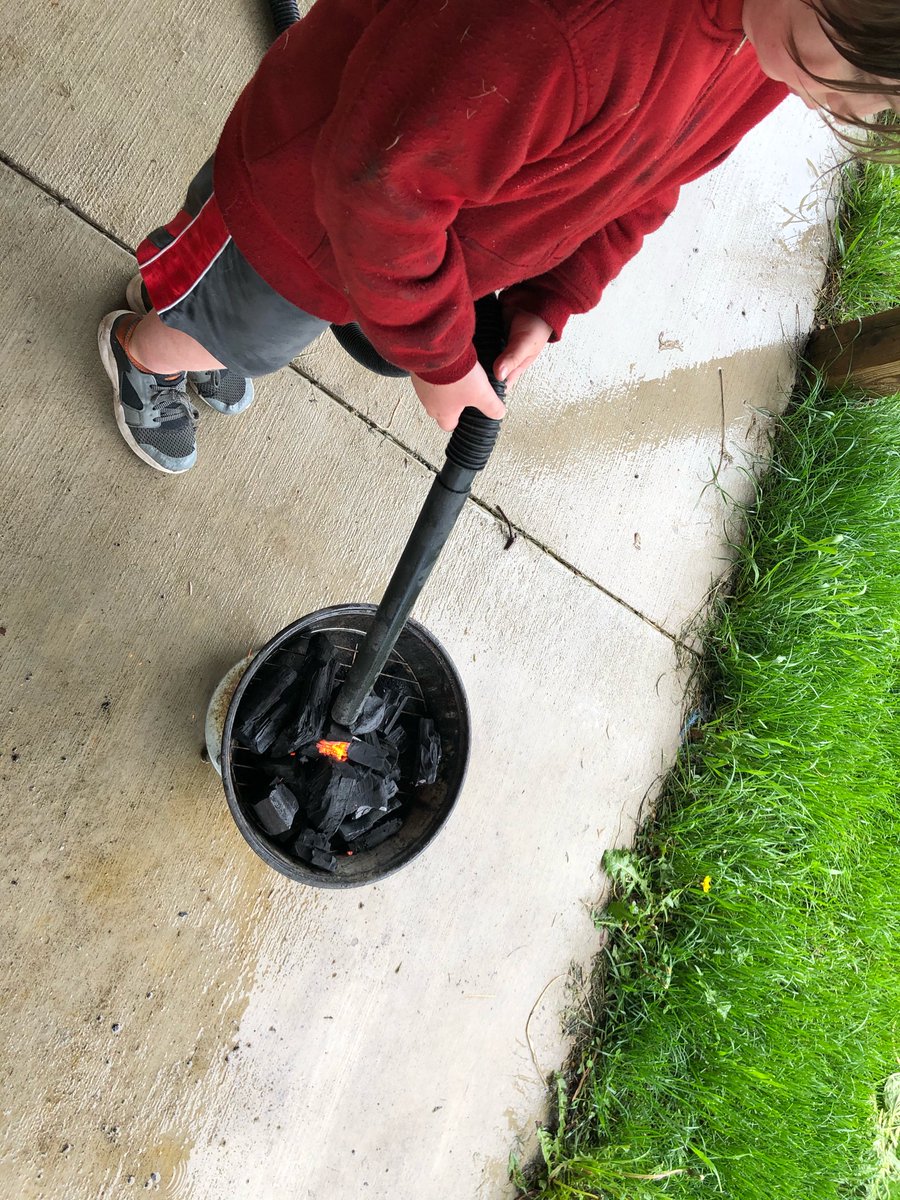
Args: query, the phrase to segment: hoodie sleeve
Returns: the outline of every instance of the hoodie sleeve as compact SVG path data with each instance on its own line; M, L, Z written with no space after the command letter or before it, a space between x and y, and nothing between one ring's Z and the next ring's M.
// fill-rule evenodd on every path
M589 311L597 305L606 286L639 251L646 236L661 226L676 206L680 188L673 187L663 191L651 200L606 226L588 239L564 261L541 275L503 291L504 301L542 318L554 329L550 341L559 341L568 318L572 315Z
M568 40L555 15L538 0L517 0L515 4L487 3L483 0L387 0L366 30L344 68L338 102L322 130L313 160L316 212L327 233L344 290L360 326L385 358L435 384L459 380L475 364L473 302L462 251L452 225L462 205L486 203L504 181L560 144L572 129L578 102L578 80Z

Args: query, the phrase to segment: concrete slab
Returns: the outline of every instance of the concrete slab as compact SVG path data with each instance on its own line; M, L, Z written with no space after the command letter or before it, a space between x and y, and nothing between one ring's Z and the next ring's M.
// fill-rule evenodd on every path
M832 134L798 101L780 108L748 137L724 167L684 189L679 208L614 282L595 311L572 319L560 344L550 346L514 389L510 419L499 448L477 485L477 494L488 506L500 506L514 524L659 625L676 633L702 603L711 581L722 573L724 504L717 489L705 486L716 474L724 492L747 499L746 462L762 447L760 407L780 408L795 377L794 347L809 331L827 256L829 191L835 176L826 172L835 155ZM348 365L343 351L326 335L299 359L304 371L353 404L365 397L363 412L431 463L441 462L442 436L407 394L405 381L362 387L366 372Z
M3 169L0 372L1 557L7 568L0 606L0 777L5 797L1 1019L7 1046L0 1194L30 1200L127 1196L147 1189L169 1197L339 1200L502 1196L509 1145L544 1111L544 1074L562 1062L559 1020L570 962L585 963L598 942L586 909L602 888L597 864L604 848L628 840L642 798L674 750L682 690L672 642L522 538L507 552L495 520L470 505L418 612L446 645L463 673L474 715L474 750L467 787L447 830L417 862L376 888L346 894L306 891L270 872L239 838L213 771L199 760L205 699L225 667L297 615L335 601L377 598L425 493L427 470L290 370L262 383L258 403L238 422L205 414L198 467L181 480L157 476L128 452L110 420L110 389L95 355L96 320L119 296L131 266L125 253L17 174Z

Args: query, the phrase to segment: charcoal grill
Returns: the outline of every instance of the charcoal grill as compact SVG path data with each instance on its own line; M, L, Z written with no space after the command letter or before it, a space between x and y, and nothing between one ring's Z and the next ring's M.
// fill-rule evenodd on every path
M502 424L471 408L465 410L447 445L447 460L434 482L380 604L343 604L306 615L279 632L253 657L234 691L222 729L220 763L226 798L238 828L253 850L271 867L297 882L328 888L360 886L380 880L415 858L433 839L450 814L463 785L469 756L469 712L463 685L449 656L431 633L409 616L470 492L475 476L487 463ZM374 688L401 682L409 697L403 717L428 716L434 723L440 744L440 760L433 783L400 780L399 811L403 824L391 838L363 852L339 857L334 872L327 872L299 860L282 838L269 836L254 817L253 804L259 800L263 783L259 759L240 741L241 704L252 684L255 695L285 665L304 665L312 637L326 633L338 662L329 737L344 738ZM492 367L504 344L500 301L492 294L476 302L475 350L498 396L505 395L505 386L494 378ZM396 369L385 363L383 373L397 375ZM367 353L365 365L372 367L372 355Z
M424 714L427 707L440 734L442 754L437 781L422 787L401 789L404 823L399 833L367 853L340 859L335 874L327 874L296 860L279 841L267 836L254 820L250 803L258 795L259 781L249 753L234 738L234 724L241 700L252 681L281 663L304 659L311 634L326 631L339 649L339 680L344 681L377 611L373 604L345 605L324 609L301 618L281 631L255 656L239 682L227 714L223 734L221 764L226 797L236 824L249 845L269 866L296 881L322 887L343 888L368 884L387 876L415 858L430 843L448 817L462 789L469 757L469 712L463 685L449 656L434 636L416 621L407 621L381 674L381 679L399 679L413 690L410 715Z

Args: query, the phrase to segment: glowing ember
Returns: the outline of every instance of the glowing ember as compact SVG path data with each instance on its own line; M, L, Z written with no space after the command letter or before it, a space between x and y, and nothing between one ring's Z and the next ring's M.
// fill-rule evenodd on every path
M319 740L316 747L320 755L333 758L338 761L347 761L350 742Z

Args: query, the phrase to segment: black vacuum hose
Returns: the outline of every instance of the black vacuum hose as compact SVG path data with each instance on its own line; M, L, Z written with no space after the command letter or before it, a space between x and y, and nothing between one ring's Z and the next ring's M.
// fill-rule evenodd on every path
M300 12L297 0L270 0L272 15L276 36L279 36L294 23L300 19Z
M360 364L373 372L386 377L397 378L407 378L409 373L385 360L375 349L358 324L351 323L342 325L331 324L330 328L335 337L344 350Z

